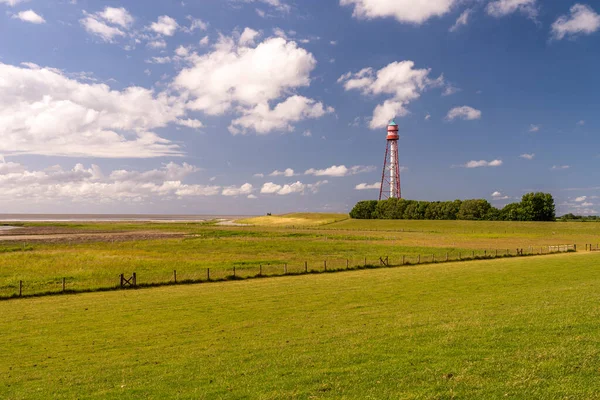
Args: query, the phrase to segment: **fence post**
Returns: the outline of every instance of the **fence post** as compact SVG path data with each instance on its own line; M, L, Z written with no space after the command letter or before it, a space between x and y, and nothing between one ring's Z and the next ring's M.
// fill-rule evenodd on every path
M349 269L349 261L347 258L346 263L346 269Z
M308 271L307 265L307 261L305 261L305 273L309 272Z
M66 280L67 279L63 277L62 282L62 291L65 292Z
M124 280L124 274L120 274L120 284L121 288L123 288Z
M498 251L496 248L495 253L495 257L496 259L498 255Z
M576 244L574 244L574 251L577 251Z
M210 281L210 268L207 268L207 280Z
M487 250L484 250L484 258L487 257Z
M177 275L176 270L173 271L174 283L177 283Z
M133 286L136 287L137 285L137 279L136 272L133 272Z
M432 263L435 263L435 254L432 254Z
M236 277L236 267L234 264L233 269L233 277Z
M262 276L262 264L260 264L259 267L259 276Z
M327 262L328 261L324 260L324 271L327 271Z
M367 262L367 260L365 256L364 261L364 265L366 268Z
M19 297L23 296L22 295L22 280L20 280L19 285Z

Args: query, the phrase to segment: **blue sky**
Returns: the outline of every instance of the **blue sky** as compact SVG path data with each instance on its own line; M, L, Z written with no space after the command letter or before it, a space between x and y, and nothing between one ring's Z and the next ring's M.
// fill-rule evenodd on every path
M376 186L381 178L387 121L395 116L400 128L399 148L403 197L424 200L487 198L498 208L530 191L549 191L555 196L559 213L597 214L600 209L600 185L594 172L600 159L599 116L600 6L591 2L526 0L193 0L178 1L0 0L0 212L155 213L191 214L196 213L260 214L299 211L348 211L356 201L378 197Z

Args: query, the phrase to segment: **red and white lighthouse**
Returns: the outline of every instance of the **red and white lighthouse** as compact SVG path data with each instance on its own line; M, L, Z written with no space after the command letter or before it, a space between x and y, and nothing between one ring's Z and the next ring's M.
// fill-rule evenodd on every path
M398 151L398 143L399 137L398 130L398 126L393 119L389 124L387 130L387 143L382 176L379 200L384 200L390 198L401 198L400 179L400 173Z

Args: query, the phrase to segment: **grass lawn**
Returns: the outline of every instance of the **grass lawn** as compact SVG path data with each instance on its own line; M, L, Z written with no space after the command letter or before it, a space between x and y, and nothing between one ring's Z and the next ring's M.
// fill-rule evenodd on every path
M331 398L362 399L499 399L599 398L600 388L600 253L583 253L531 258L521 258L351 272L89 294L0 301L2 344L0 351L0 399L42 399L109 398L148 399L181 398L208 399L312 399Z
M231 275L234 267L239 275L255 275L262 264L265 274L282 272L286 263L290 272L304 270L304 263L308 261L309 269L323 268L325 260L330 269L344 268L348 259L350 265L363 265L365 257L368 264L378 264L380 257L389 257L391 264L400 264L404 255L409 261L443 259L447 253L450 258L472 254L481 255L499 250L503 252L524 248L539 252L544 246L576 243L580 251L585 249L585 243L600 243L600 223L544 223L457 221L421 221L351 220L340 214L291 214L282 216L260 217L244 221L254 225L241 227L217 226L210 222L200 223L138 223L119 222L101 223L28 223L24 225L35 229L52 228L73 232L109 232L127 232L152 231L185 233L185 238L167 238L147 240L43 243L34 241L16 243L0 242L0 297L7 297L19 292L19 281L23 281L23 293L28 294L62 290L62 279L66 278L66 288L76 290L110 287L117 285L119 275L137 273L139 283L169 282L173 277L173 271L177 270L178 280L206 278L206 268L211 268L211 277L216 279Z

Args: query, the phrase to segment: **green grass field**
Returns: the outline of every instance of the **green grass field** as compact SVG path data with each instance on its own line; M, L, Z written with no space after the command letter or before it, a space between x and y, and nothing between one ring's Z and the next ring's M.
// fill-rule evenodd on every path
M0 301L2 344L0 348L0 399L104 399L108 398L147 399L183 398L204 399L437 399L591 399L600 398L600 330L596 327L600 314L600 253L581 253L550 256L431 265L195 285Z
M234 267L240 276L256 275L261 265L265 274L281 274L286 263L290 272L302 272L306 261L311 269L322 269L325 261L331 269L364 264L365 257L369 264L377 265L380 257L389 257L391 264L399 264L404 256L413 263L420 256L421 260L442 259L448 254L450 258L474 254L479 256L498 250L502 253L524 247L538 253L546 245L576 244L583 250L586 243L599 243L600 224L588 223L531 223L452 221L375 221L351 220L341 214L292 214L283 216L261 217L244 220L249 226L217 226L214 222L194 223L25 223L25 227L64 229L85 234L96 232L116 233L121 232L182 232L186 237L169 239L81 242L76 240L56 243L32 242L0 242L0 297L14 296L19 290L19 282L23 281L23 294L62 291L62 278L66 278L66 290L83 290L112 287L118 284L120 274L137 273L139 283L164 283L173 279L173 270L177 271L178 280L197 280L207 278L206 268L211 268L211 278L218 279L231 275Z

